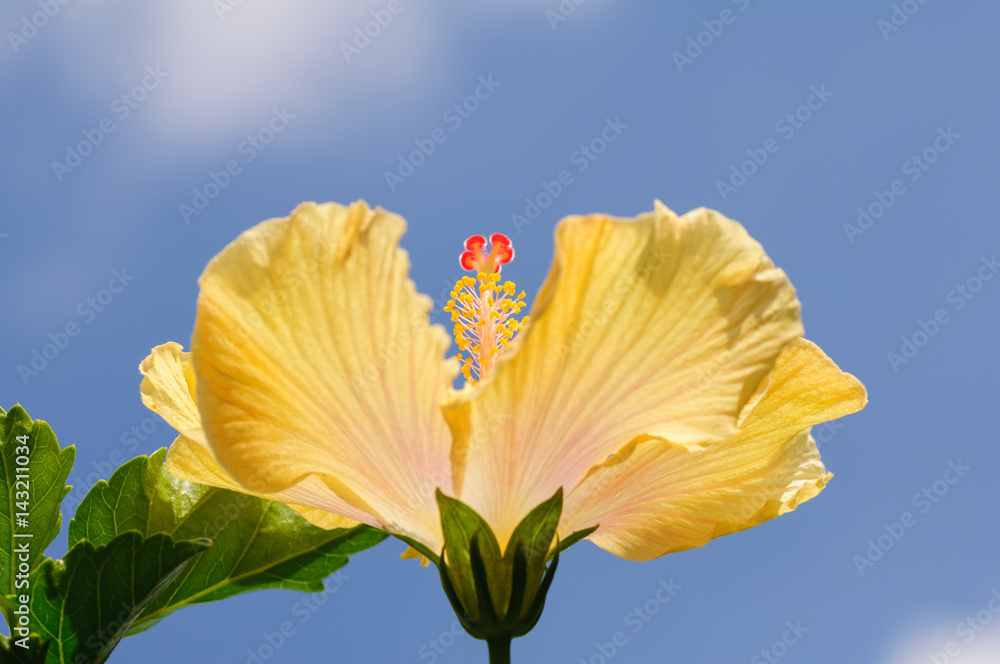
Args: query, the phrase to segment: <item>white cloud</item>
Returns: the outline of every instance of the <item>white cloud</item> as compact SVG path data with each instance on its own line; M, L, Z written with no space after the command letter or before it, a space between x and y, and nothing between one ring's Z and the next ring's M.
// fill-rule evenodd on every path
M396 107L435 96L461 71L462 55L453 51L464 41L459 33L502 30L507 21L547 29L546 10L558 8L559 0L490 0L469 5L431 0L393 0L400 11L393 15L386 10L391 0L332 2L325 0L166 0L140 3L117 0L39 0L0 5L0 33L20 32L24 17L39 13L39 1L59 9L14 53L8 42L0 50L0 84L23 85L24 73L30 71L31 84L57 92L69 108L104 110L113 99L141 81L146 66L159 66L171 75L143 113L150 119L153 140L164 143L164 156L229 146L234 136L226 130L242 132L266 120L273 106L286 106L365 131L365 108L381 102ZM340 46L366 28L379 33L348 62ZM598 17L603 4L594 0L574 10L573 22Z
M322 107L329 114L349 104L351 97L372 86L399 97L414 79L437 69L430 65L438 39L436 26L419 5L406 1L402 10L383 27L374 21L368 11L346 10L347 4L314 0L295 2L243 0L243 4L221 20L214 13L206 18L202 9L207 3L170 3L156 38L161 42L165 61L172 64L174 90L167 105L160 107L164 122L172 124L175 130L196 140L218 128L261 121L273 105L289 104L300 109ZM348 63L338 44L351 41L355 28L367 25L379 28L369 44ZM384 19L388 12L382 7L379 15Z
M957 617L952 621L941 621L909 630L906 635L895 643L883 664L997 664L1000 660L1000 618L993 614L989 622L977 623L974 614L964 617Z
M352 96L378 91L398 104L430 79L445 77L446 46L431 6L416 0L399 0L400 12L394 15L385 10L388 0L348 3L319 0L179 0L151 3L129 3L122 0L96 0L66 4L14 54L9 49L2 59L5 76L14 68L33 61L45 69L39 84L61 91L68 104L104 104L140 81L147 65L158 66L170 73L153 111L156 129L176 147L198 146L217 137L231 143L225 129L261 123L273 106L287 105L330 113L350 106ZM352 41L356 27L366 28L377 35L348 63L339 44ZM16 29L38 6L24 4L17 10L9 5L0 16L0 26ZM386 25L374 24L373 10Z

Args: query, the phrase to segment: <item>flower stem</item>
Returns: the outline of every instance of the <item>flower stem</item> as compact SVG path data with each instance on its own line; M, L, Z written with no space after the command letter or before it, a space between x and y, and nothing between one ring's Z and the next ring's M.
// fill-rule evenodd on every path
M511 664L510 652L511 638L498 637L498 638L488 640L489 658L490 664Z

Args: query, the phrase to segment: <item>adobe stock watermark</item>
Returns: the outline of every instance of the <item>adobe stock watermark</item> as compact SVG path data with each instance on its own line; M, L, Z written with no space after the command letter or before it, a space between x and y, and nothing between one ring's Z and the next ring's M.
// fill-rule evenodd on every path
M453 466L450 459L445 459L440 465L426 473L420 480L416 487L409 487L405 493L405 498L412 503L417 504L425 498L433 496L439 487L450 492L455 475ZM509 425L513 417L510 413L502 411L490 411L484 415L465 442L466 454L483 449L485 445L489 443L494 434Z
M583 315L577 317L577 322L563 339L552 346L546 355L545 362L547 371L566 361L570 357L581 357L580 352L592 335L601 331L606 325L615 321L615 315L637 285L646 281L668 261L677 257L657 247L648 246L634 266L616 279L613 288L607 291L602 303L589 307Z
M659 579L657 588L651 597L640 606L636 606L623 617L624 626L628 628L632 635L639 633L661 610L665 606L670 603L682 587L678 585L671 578L667 580ZM611 635L608 641L602 641L595 642L594 647L595 652L586 659L580 657L577 664L607 664L614 659L618 652L629 643L629 635L623 630L618 630Z
M235 12L237 8L243 5L244 0L213 0L212 6L220 21L223 22L228 14Z
M311 253L307 257L299 259L286 269L272 268L274 275L271 282L275 287L268 289L258 289L253 296L251 309L244 315L233 333L224 337L224 342L233 350L242 348L246 341L268 322L286 299L301 294L302 286L323 279L323 273L337 256L339 244L336 240L318 239L311 246Z
M12 435L17 444L13 449L14 454L5 462L6 481L14 483L7 486L10 513L8 519L9 554L11 565L11 586L18 591L10 596L6 616L9 622L11 641L18 647L28 649L28 638L30 634L30 607L32 603L31 588L32 578L30 564L33 532L28 532L35 498L31 489L32 469L29 464L33 443L31 434ZM8 447L14 444L8 441Z
M890 34L897 32L908 22L910 18L918 12L922 5L926 4L928 0L903 0L903 2L892 5L892 10L887 20L881 18L876 22L876 26L882 35L884 41L888 41Z
M947 308L938 308L928 320L918 319L916 330L910 334L902 336L899 352L887 352L887 360L894 373L899 373L900 367L909 363L952 319ZM946 303L950 304L953 312L962 311L970 301L972 301L988 282L992 280L1000 270L1000 264L995 253L990 257L983 256L977 269L972 276L949 291L945 297Z
M686 400L690 402L702 396L717 383L720 377L726 377L741 361L745 361L742 348L734 346L724 349L714 354L707 367L701 371L698 379L684 387L684 393ZM767 324L772 322L772 318L764 318L754 315L752 319L742 326L740 330L740 342L747 347L755 347L765 332L771 329Z
M855 224L845 223L843 229L849 242L854 245L857 237L869 230L908 190L902 179L894 179L885 190L874 190L873 200L865 205L857 208L858 215ZM902 174L912 183L918 181L938 160L943 153L949 151L962 135L954 133L950 125L945 128L938 127L937 135L928 147L914 154L901 165Z
M566 22L570 16L574 14L579 6L583 5L588 0L561 0L555 10L550 9L545 11L544 15L552 31L556 31L557 27L560 23Z
M102 144L105 138L117 128L115 120L110 117L105 117L98 122L95 128L82 130L83 140L78 141L75 145L66 145L65 158L61 161L52 161L52 167L58 182L63 182L65 176L71 173ZM143 76L137 84L112 100L109 106L110 110L119 121L125 120L170 74L161 70L160 65L145 67Z
M444 128L438 127L429 132L427 137L414 139L413 143L417 147L406 154L398 154L398 163L394 171L384 170L384 177L391 193L415 173L448 137L448 133ZM478 83L470 95L448 107L442 114L442 121L446 123L451 132L457 131L480 107L481 103L489 99L502 84L494 79L492 73L477 78Z
M389 0L385 8L369 11L372 19L354 28L353 33L353 38L350 42L341 40L339 47L347 62L350 63L353 57L359 54L371 44L373 40L382 34L383 30L389 26L395 16L401 13L405 7L401 0Z
M552 181L542 180L540 184L541 191L533 196L525 197L525 206L522 214L515 213L511 214L511 221L518 234L522 233L522 228L540 217L542 211L548 208L575 181L572 170L564 169L559 171ZM618 115L613 119L605 118L604 125L598 134L570 154L568 160L578 173L582 173L605 152L610 144L616 141L629 126L621 121Z
M192 218L197 216L209 206L231 183L234 178L243 172L244 165L251 163L273 142L278 135L284 132L296 116L288 111L287 106L280 109L276 107L272 109L271 117L263 127L246 137L236 148L237 155L243 159L229 159L219 171L210 170L206 181L201 185L193 188L190 203L184 202L179 204L179 213L185 224L189 224Z
M728 7L720 12L718 17L701 22L705 29L692 36L688 36L684 52L674 51L671 56L679 72L683 74L685 66L691 65L724 33L726 26L731 25L737 20L738 14ZM737 5L740 11L744 11L751 6L753 0L730 0Z
M8 32L8 39L15 54L19 52L20 48L25 45L38 34L38 31L44 28L60 12L62 7L68 4L72 0L38 0L37 5L41 10L22 17L20 27L17 32L12 31Z
M716 182L717 189L724 202L746 184L749 178L756 174L781 147L781 142L773 136L764 141L762 147L747 149L746 154L750 157L738 165L731 165L730 175L727 181L720 180ZM810 93L803 103L777 120L773 130L778 133L782 141L789 141L813 116L815 112L821 109L834 94L827 89L824 83L817 87L812 85Z
M82 473L87 469L81 468L71 476L67 483L73 488L67 493L63 500L63 509L72 514L88 492L98 481L109 478L117 468L138 454L140 443L148 440L160 429L160 425L152 417L146 417L122 431L119 438L120 445L128 451L127 455L119 449L113 449L102 461L90 462L95 472L90 472L84 477Z
M411 317L407 324L403 325L396 335L385 343L380 345L375 357L364 362L364 368L353 372L349 378L354 394L359 396L384 377L389 367L408 352L415 340L421 340L421 331L426 325L427 318L421 311Z
M430 639L418 648L417 653L421 660L427 662L427 664L435 664L444 653L455 644L457 638L462 636L465 632L457 618L451 624L447 630L444 630L435 638Z
M750 664L774 664L779 660L788 654L790 648L799 642L802 636L809 631L809 628L802 626L800 619L795 621L786 621L785 625L786 629L780 638L775 640L770 646L762 649L750 659Z
M75 310L76 316L54 332L48 334L42 345L31 350L30 359L25 363L19 364L16 369L23 385L27 386L32 378L36 377L43 371L68 347L72 340L80 335L84 327L94 321L98 315L106 309L118 295L124 291L135 277L123 267L112 271L107 287L101 289L78 305Z
M255 647L247 648L246 653L247 657L246 664L263 664L272 659L277 652L297 633L297 629L293 621L287 620L279 624L275 632L262 632L260 643ZM325 587L323 592L311 595L293 604L290 610L292 616L296 618L300 625L307 623L329 600L330 596L337 593L350 578L347 574L340 570L324 581Z
M844 428L844 424L840 419L813 426L811 432L816 442L817 449L821 450L823 445L831 442L838 434L840 430Z
M864 576L865 572L883 558L885 554L895 546L917 522L916 514L906 510L893 523L883 523L882 532L874 538L867 541L868 546L863 555L855 555L852 560L860 576ZM931 511L940 500L949 493L950 489L962 479L971 468L963 464L961 458L947 461L947 467L942 476L928 487L924 487L912 497L911 504L923 515Z
M1000 613L1000 588L994 588L985 607L957 624L954 631L958 639L946 642L941 651L927 651L928 660L933 664L949 664L953 658L961 656L963 646L971 645L984 630Z
M119 629L140 613L142 609L137 612L138 605L133 601L122 600L119 604L120 610L115 619L105 622L98 622L100 626L97 631L90 634L85 641L81 637L80 641L84 641L89 649L97 649L114 639ZM85 655L78 655L81 664L89 664L91 660ZM113 609L103 608L108 618Z

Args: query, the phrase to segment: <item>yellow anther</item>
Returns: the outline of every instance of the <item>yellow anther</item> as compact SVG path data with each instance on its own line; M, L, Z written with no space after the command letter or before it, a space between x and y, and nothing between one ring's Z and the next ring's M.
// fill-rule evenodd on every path
M419 559L421 567L426 567L430 565L430 560L421 554L415 549L412 547L408 547L400 556L400 558L405 560L412 559Z

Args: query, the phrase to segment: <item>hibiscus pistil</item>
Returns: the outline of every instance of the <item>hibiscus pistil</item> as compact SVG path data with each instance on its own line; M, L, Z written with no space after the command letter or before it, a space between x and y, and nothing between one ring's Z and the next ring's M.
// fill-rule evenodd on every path
M489 236L491 248L488 252L486 239L478 234L469 238L465 242L466 251L461 254L460 263L464 269L477 273L476 279L467 275L460 278L451 292L451 299L443 309L451 313L455 339L460 351L469 353L469 357L463 358L460 352L456 359L462 361L462 373L470 384L480 382L494 367L508 345L529 320L527 316L520 320L516 318L525 305L523 289L515 298L516 286L512 281L501 282L500 267L513 259L514 253L510 239L498 232Z

